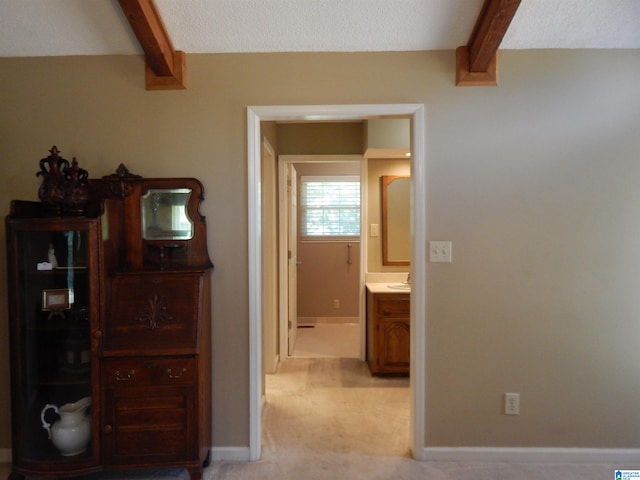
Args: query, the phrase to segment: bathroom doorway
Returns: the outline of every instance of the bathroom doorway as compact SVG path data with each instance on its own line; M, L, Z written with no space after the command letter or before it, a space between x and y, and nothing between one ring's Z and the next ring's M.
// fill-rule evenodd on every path
M363 158L359 155L281 155L278 159L280 238L279 269L280 312L279 323L279 349L281 361L289 357L333 357L364 358L360 294L363 275L361 245L362 212L360 182Z
M412 220L414 241L412 248L412 280L414 290L424 292L426 281L426 213L424 125L424 106L419 104L390 104L384 105L262 106L248 107L247 115L248 127L248 201L249 233L249 333L250 348L249 369L249 420L249 460L257 460L261 457L262 435L261 419L264 375L262 363L262 318L263 300L262 275L263 257L261 229L262 225L261 190L261 155L262 145L261 122L283 120L305 121L310 119L334 121L373 118L406 117L411 118L412 184ZM422 459L424 455L426 365L425 360L426 302L423 294L411 301L411 330L410 433L411 452L414 458Z

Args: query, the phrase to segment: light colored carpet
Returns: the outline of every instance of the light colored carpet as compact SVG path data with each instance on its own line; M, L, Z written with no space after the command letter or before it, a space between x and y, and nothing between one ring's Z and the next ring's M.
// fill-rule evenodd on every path
M371 377L365 363L353 358L325 358L319 359L293 358L281 363L277 374L266 376L266 400L263 419L263 452L265 456L283 451L290 453L356 453L371 455L409 457L409 379L405 377L387 378Z

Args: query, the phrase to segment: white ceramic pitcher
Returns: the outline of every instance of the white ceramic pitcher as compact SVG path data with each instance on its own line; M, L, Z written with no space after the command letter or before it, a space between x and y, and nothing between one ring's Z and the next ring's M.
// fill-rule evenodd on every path
M60 407L50 404L45 405L41 413L41 419L43 428L47 430L49 437L54 445L60 452L64 456L72 456L77 455L85 451L91 436L91 420L89 416L85 415L85 411L91 404L91 397L87 396L73 403L68 403ZM49 409L53 409L55 413L61 418L52 425L45 420L45 412Z

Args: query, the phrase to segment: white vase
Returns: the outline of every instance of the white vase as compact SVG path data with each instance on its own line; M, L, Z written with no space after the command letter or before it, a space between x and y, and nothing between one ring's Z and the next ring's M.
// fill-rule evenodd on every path
M77 455L85 451L91 437L91 418L85 414L85 410L91 405L91 397L86 397L76 402L66 404L59 408L55 405L47 404L41 412L41 419L43 428L47 430L54 446L58 449L63 456L72 456ZM53 409L61 418L52 425L45 421L45 412L49 409Z

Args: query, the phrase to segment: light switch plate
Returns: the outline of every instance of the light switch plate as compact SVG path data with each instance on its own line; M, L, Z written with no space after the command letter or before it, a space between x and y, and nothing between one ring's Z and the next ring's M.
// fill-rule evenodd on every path
M520 393L504 393L504 414L509 415L520 415Z
M431 262L452 263L452 241L430 241L429 246L429 261Z

